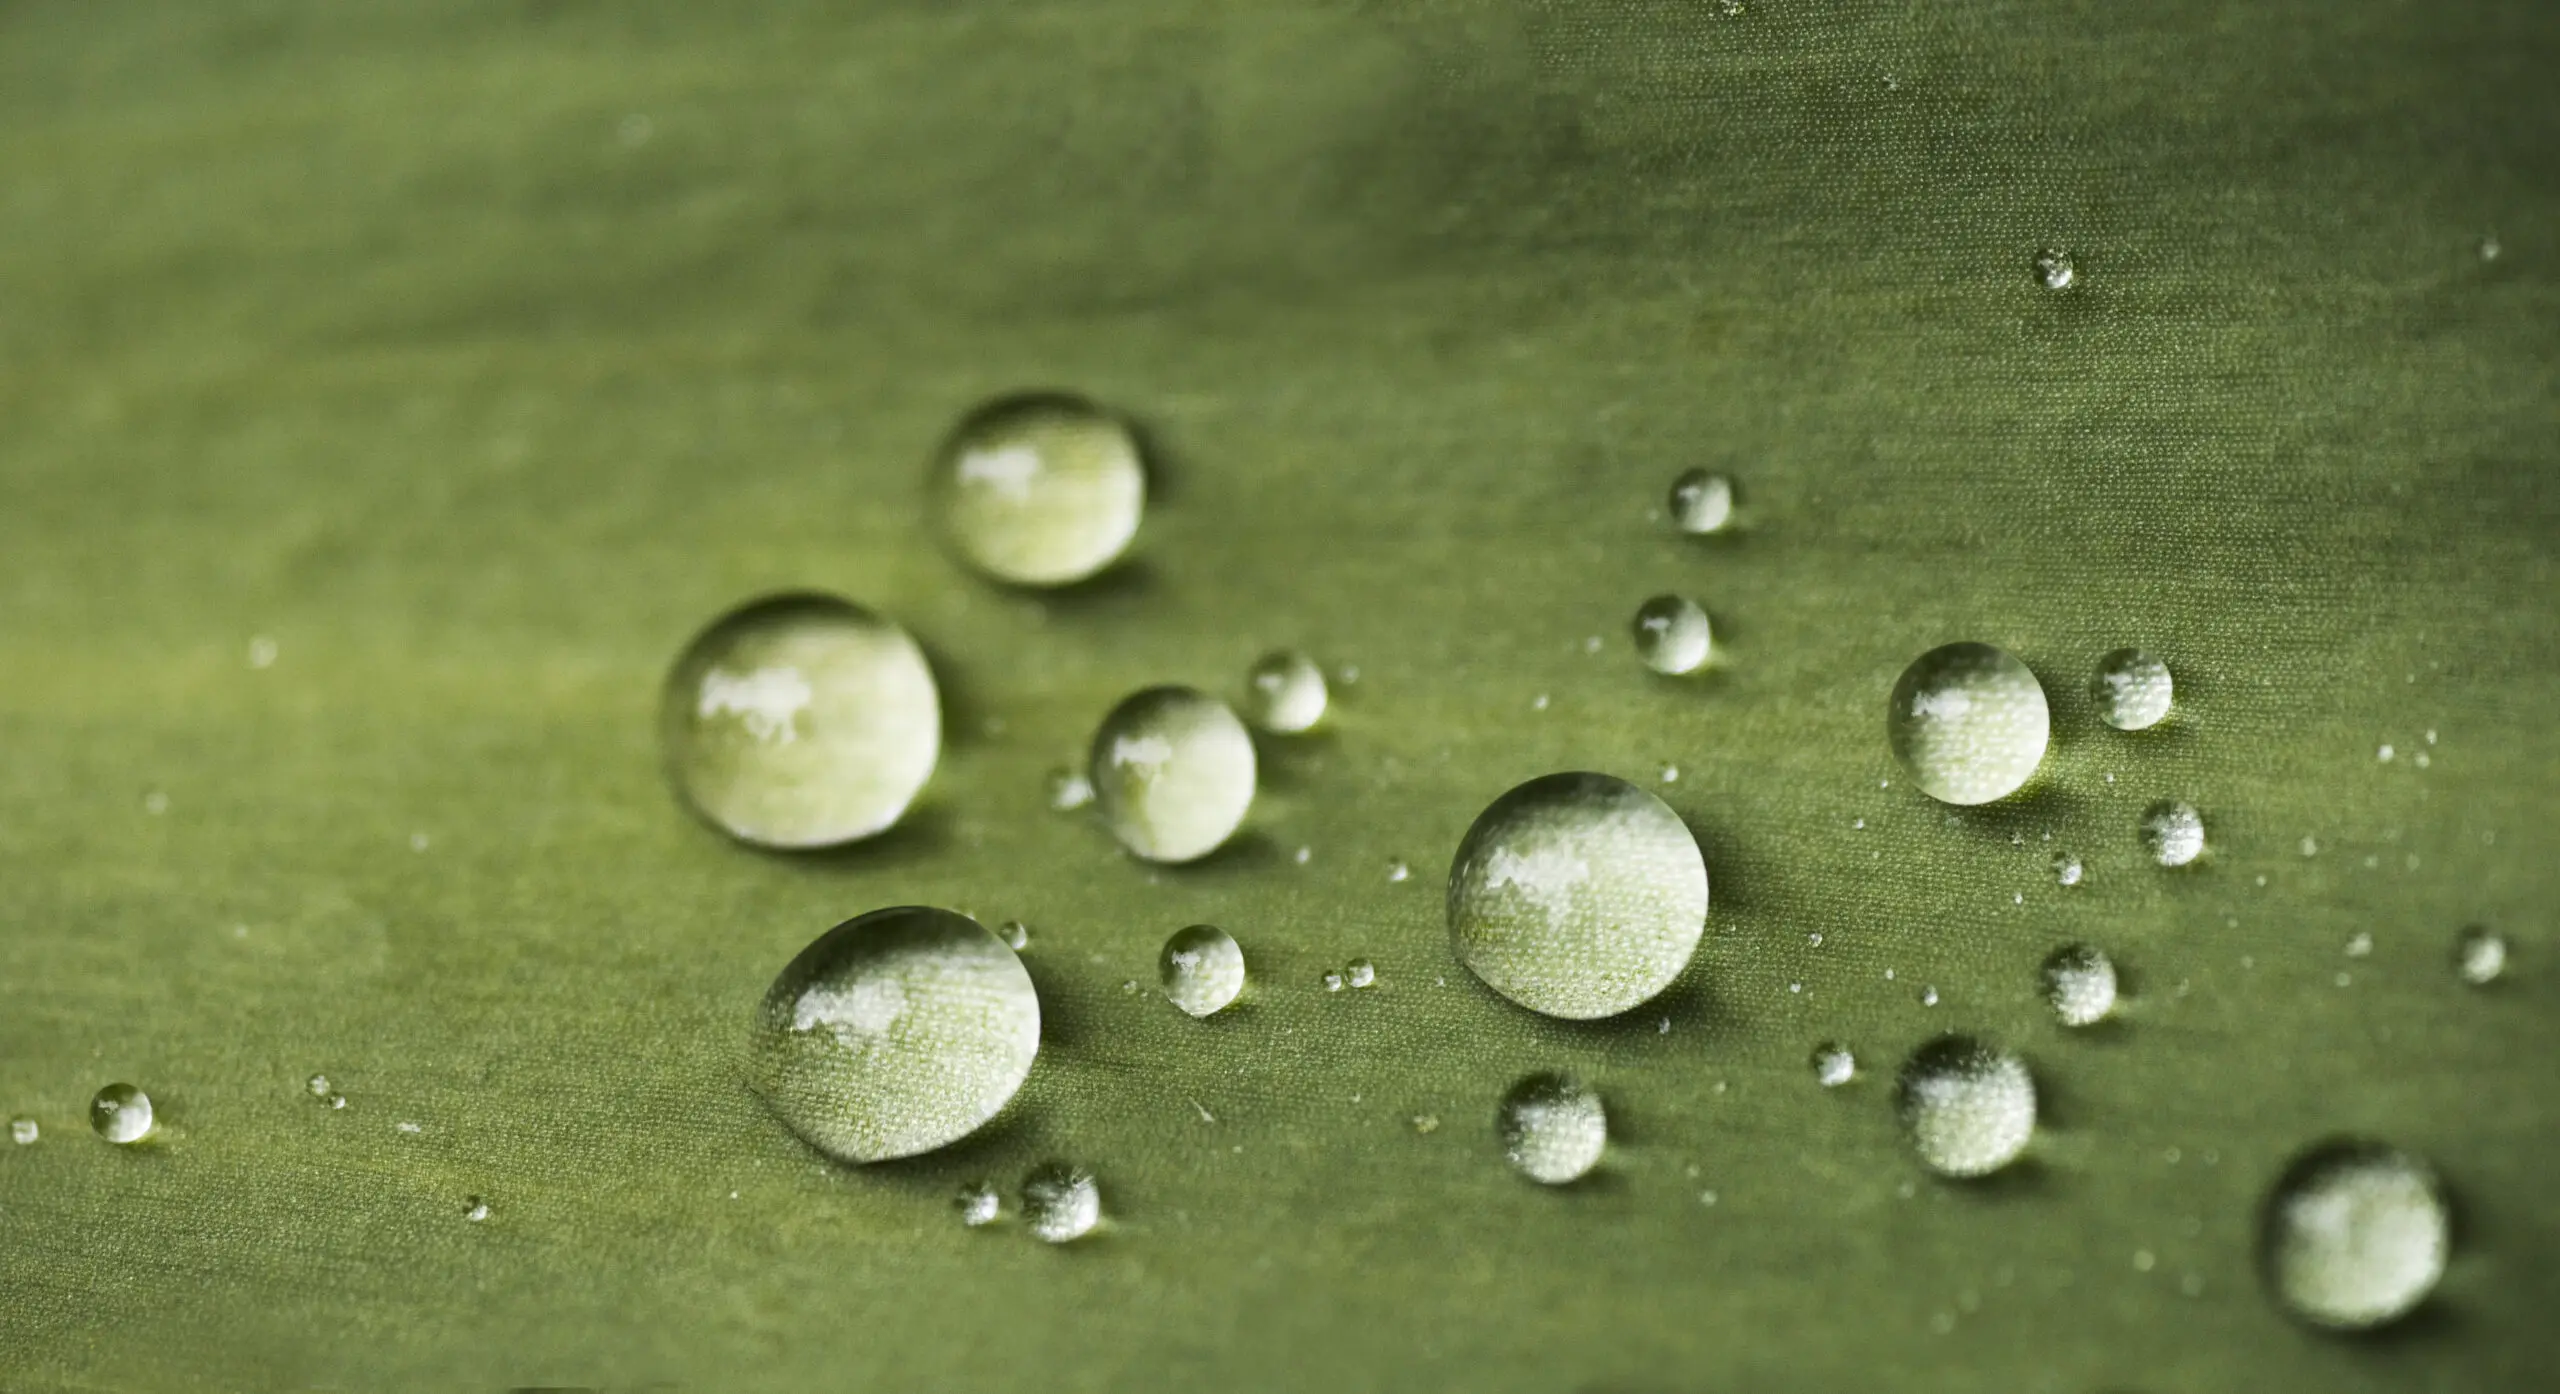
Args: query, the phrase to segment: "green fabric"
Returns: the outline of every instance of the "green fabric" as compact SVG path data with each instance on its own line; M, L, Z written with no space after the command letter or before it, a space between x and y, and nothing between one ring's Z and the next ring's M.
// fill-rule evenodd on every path
M2560 7L2509 3L1561 3L925 5L18 3L0 14L0 1095L44 1136L0 1151L0 1384L13 1389L1334 1389L2495 1390L2537 1385L2560 1352L2560 1082L2555 372L2560 372ZM952 736L927 798L891 836L835 855L761 856L683 816L658 777L652 703L679 645L735 601L824 586L900 617L936 657ZM819 1163L739 1083L747 1013L786 959L843 917L911 901L1030 921L1047 1038L1010 1113L947 1153L859 1171ZM1579 767L1645 780L1689 819L1712 867L1710 934L1660 1008L1576 1026L1512 1008L1452 962L1439 908L1448 857L1476 812L1523 778ZM1131 561L1071 595L1011 594L964 575L923 530L923 460L970 405L1032 385L1087 391L1150 430L1157 490ZM1234 692L1258 652L1286 643L1359 668L1324 735L1272 744L1246 836L1201 867L1151 872L1042 792L1118 696L1160 680ZM2457 1256L2426 1312L2380 1339L2317 1336L2278 1314L2252 1270L2256 1207L2288 1156L2346 1130L2431 1157L2460 1205ZM1884 744L1883 699L1910 657L1967 637L2007 646L2044 678L2057 733L2037 786L2002 805L1951 812L1907 787ZM2046 1105L2030 1161L1988 1185L1929 1180L1896 1135L1890 1072L1915 1043L1961 1026L2022 1050ZM1592 1080L1614 1121L1602 1174L1552 1193L1508 1171L1491 1114L1513 1079L1548 1067ZM1066 1250L956 1223L954 1189L1054 1158L1096 1169L1112 1228ZM1251 1002L1197 1024L1143 990L1165 934L1205 919L1246 944ZM2032 996L2037 961L2074 938L2113 950L2135 991L2118 1026L2067 1036ZM2138 737L2100 728L2083 689L2097 655L2125 643L2163 654L2180 682L2174 723ZM1693 682L1644 672L1624 623L1657 591L1693 593L1718 623L1721 663ZM1674 474L1705 463L1738 480L1739 531L1700 544L1653 517ZM2182 874L2143 863L2135 818L2162 796L2203 809L2213 851ZM89 1093L123 1078L160 1101L164 1140L118 1151L86 1132ZM2507 980L2467 989L2448 953L2475 921L2514 941ZM1855 1047L1863 1077L1825 1092L1806 1058L1826 1038ZM2053 295L2028 275L2039 247L2070 251L2081 280ZM1327 996L1318 975L1365 955L1380 986ZM2057 847L2090 865L2067 893L2045 867Z

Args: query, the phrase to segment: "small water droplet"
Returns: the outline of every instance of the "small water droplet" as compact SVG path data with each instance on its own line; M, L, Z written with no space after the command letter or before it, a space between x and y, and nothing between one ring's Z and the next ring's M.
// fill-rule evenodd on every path
M260 670L270 668L276 661L279 655L279 646L274 638L263 635L251 637L247 649L247 663L250 668Z
M2419 1305L2443 1273L2450 1244L2448 1209L2434 1172L2421 1159L2382 1144L2358 1140L2336 1140L2318 1145L2295 1161L2274 1186L2263 1216L2262 1266L2282 1306L2308 1324L2361 1330L2394 1321Z
M1897 1079L1896 1108L1913 1149L1924 1164L1940 1174L1956 1177L1982 1176L2004 1167L2024 1150L2033 1132L2037 1112L2034 1084L2026 1065L2015 1055L1969 1036L1948 1034L1921 1046L1904 1064Z
M1159 958L1160 978L1164 994L1176 1007L1196 1018L1205 1018L1231 1005L1240 995L1246 983L1246 964L1239 944L1224 930L1212 925L1196 924L1176 932L1165 942Z
M1387 880L1391 883L1403 883L1409 879L1411 872L1409 865L1403 859L1392 859L1387 866Z
M1819 948L1825 941L1825 937L1820 931L1808 932L1808 942L1810 946Z
M1599 1162L1607 1140L1606 1112L1598 1095L1567 1074L1541 1073L1520 1080L1502 1100L1497 1123L1507 1158L1520 1173L1541 1184L1560 1185L1581 1178Z
M2140 824L2141 837L2152 858L2164 868L2185 866L2197 860L2205 850L2205 829L2200 815L2194 807L2183 802L2164 800L2151 804L2145 811Z
M1663 991L1689 961L1703 931L1708 902L1708 872L1694 839L1676 813L1650 793L1606 774L1566 773L1538 777L1507 792L1474 821L1453 862L1446 908L1455 955L1492 989L1524 1007L1552 1016L1588 1020L1629 1010Z
M154 816L165 815L170 806L170 800L165 792L155 790L147 792L142 803L147 814Z
M2502 252L2502 246L2498 237L2492 233L2481 237L2476 248L2479 259L2484 262L2492 262L2498 259Z
M313 1097L325 1099L332 1091L330 1082L325 1075L315 1073L306 1080L306 1088Z
M937 455L932 472L932 495L942 528L963 560L998 580L1024 586L1055 587L1092 577L1120 557L1137 532L1144 512L1146 483L1138 442L1126 423L1091 403L1068 395L1011 396L982 406L963 419Z
M1923 1007L1933 1007L1939 1004L1940 998L1938 990L1932 984L1923 988L1918 999Z
M2146 1273L2152 1271L2156 1263L2156 1256L2148 1250L2138 1250L2134 1253L2132 1263L2136 1271Z
M1091 1233L1101 1220L1101 1199L1096 1178L1084 1169L1061 1163L1047 1163L1027 1174L1020 1188L1022 1212L1028 1229L1037 1239L1054 1244L1070 1242Z
M1700 1203L1704 1206L1712 1207L1719 1203L1719 1193L1711 1189L1700 1191L1699 1196Z
M1091 803L1095 797L1093 785L1083 773L1067 769L1058 769L1050 772L1046 780L1047 803L1050 809L1057 812L1068 812L1083 808Z
M1420 1113L1412 1116L1409 1124L1417 1134L1429 1134L1437 1130L1440 1125L1440 1119L1433 1113Z
M1669 514L1683 533L1705 535L1723 530L1730 521L1733 509L1733 491L1730 479L1703 469L1692 469L1676 478L1669 495Z
M2066 1027L2085 1027L2103 1020L2114 1010L2118 994L2118 977L2112 961L2102 950L2082 943L2059 948L2043 962L2041 973L2045 997L2059 1022Z
M2347 940L2343 951L2349 958L2361 958L2369 956L2373 948L2373 937L2369 932L2359 931Z
M1257 769L1253 743L1243 724L1225 704L1193 689L1167 686L1147 689L1122 700L1101 724L1092 741L1088 772L1104 819L1123 846L1146 860L1171 863L1194 861L1224 844L1242 822L1256 792Z
M21 1115L11 1119L10 1130L13 1143L21 1146L33 1144L40 1139L40 1125L34 1118Z
M2080 858L2073 854L2066 852L2055 854L2050 864L2057 883L2065 887L2077 886L2082 882L2085 871L2084 865Z
M1361 681L1362 669L1356 664L1345 663L1337 667L1335 676L1337 684L1347 687L1356 685Z
M1357 989L1367 989L1376 984L1376 971L1374 965L1367 959L1357 959L1348 963L1342 973L1348 986Z
M1306 865L1310 863L1312 856L1312 848L1302 844L1293 852L1292 857L1293 862L1298 865Z
M2168 667L2156 657L2137 648L2122 648L2100 657L2089 690L2102 720L2119 730L2141 730L2154 726L2167 716L2172 706L2173 681Z
M1654 671L1670 676L1692 673L1707 662L1712 647L1710 622L1705 612L1693 602L1679 595L1662 594L1645 601L1635 614L1630 627L1639 657Z
M418 1123L411 1121L400 1121L395 1126L397 1131L402 1134L415 1135L421 1133L421 1127Z
M2385 763L2391 762L2395 757L2394 747L2389 743L2383 743L2377 749L2376 754L2378 761Z
M1328 971L1323 973L1320 980L1323 990L1329 993L1341 991L1346 984L1341 973L1334 971Z
M1248 701L1247 712L1252 721L1266 731L1281 734L1303 733L1314 727L1327 709L1327 689L1322 671L1306 654L1282 649L1265 655L1249 669L1247 685Z
M1661 781L1665 783L1672 783L1677 782L1680 776L1680 771L1676 765L1667 765L1662 768L1660 775Z
M982 1180L964 1184L954 1198L954 1207L963 1225L974 1228L991 1224L1000 1217L1002 1205L999 1193L991 1183Z
M2353 979L2350 973L2342 971L2335 975L2334 982L2335 986L2342 989L2351 986Z
M333 1110L343 1110L347 1105L348 1101L343 1094L332 1092L323 1099L324 1105Z
M1125 995L1135 995L1139 989L1137 981L1133 979L1122 982L1121 989Z
M2317 856L2319 845L2316 839L2310 836L2306 836L2301 839L2299 846L2300 854L2306 858Z
M1550 704L1550 696L1544 692L1535 695L1531 704L1532 710L1542 712L1548 709Z
M2035 282L2049 291L2068 290L2077 280L2076 266L2070 254L2060 249L2047 248L2037 252L2030 263Z
M2415 753L2413 757L2413 762L2417 768L2425 769L2431 767L2431 755L2427 752L2422 750Z
M2033 775L2047 748L2050 726L2046 697L2034 674L2014 656L1987 644L1967 642L1941 646L1912 661L1899 678L1889 699L1887 735L1895 755L1931 797L1950 804L1973 805L1996 800L2020 789Z
M1010 920L1003 922L998 933L1007 946L1018 953L1027 949L1031 941L1031 937L1027 924L1020 920Z
M2475 986L2485 985L2494 981L2503 973L2508 956L2508 945L2503 935L2486 927L2472 925L2457 937L2455 959L2458 973L2465 982Z
M1825 1088L1834 1088L1848 1083L1855 1077L1856 1065L1854 1054L1847 1046L1834 1042L1824 1042L1816 1047L1811 1056L1810 1062L1817 1081Z
M154 1131L155 1113L152 1100L141 1090L129 1083L110 1083L98 1091L91 1102L90 1117L93 1129L99 1137L111 1143L126 1145L142 1141Z
M463 1217L469 1222L477 1223L487 1220L492 1213L490 1204L480 1196L474 1195L466 1197L466 1208Z

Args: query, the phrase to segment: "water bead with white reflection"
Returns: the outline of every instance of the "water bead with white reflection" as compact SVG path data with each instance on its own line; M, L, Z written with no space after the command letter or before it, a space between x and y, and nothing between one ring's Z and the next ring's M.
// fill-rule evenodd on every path
M1032 939L1027 924L1019 920L1004 921L998 931L999 936L1007 946L1018 953L1027 950Z
M1160 952L1159 971L1163 994L1176 1007L1194 1018L1205 1018L1231 1005L1243 991L1247 977L1245 961L1239 944L1225 931L1213 925L1195 924L1170 935Z
M467 1222L478 1223L488 1220L492 1212L490 1204L482 1197L475 1195L466 1197L464 1216Z
M1081 771L1059 769L1051 772L1047 777L1046 788L1048 808L1057 812L1068 812L1083 808L1093 802L1095 795L1091 783Z
M930 490L943 531L964 561L998 580L1033 587L1057 587L1094 576L1123 554L1139 527L1145 506L1146 477L1137 440L1127 423L1088 402L1065 395L1025 395L998 400L968 415L934 459Z
M1104 822L1126 849L1147 860L1178 864L1201 858L1224 844L1240 825L1256 793L1257 771L1254 744L1243 724L1225 704L1192 688L1165 686L1143 690L1122 701L1104 718L1091 743L1088 772Z
M2084 864L2078 856L2068 853L2057 853L2050 864L2058 884L2064 887L2078 886L2084 878L2085 872Z
M2450 1249L2449 1211L2440 1184L2426 1162L2385 1144L2339 1139L2316 1146L2294 1162L2272 1189L2263 1218L2261 1253L2262 1267L2281 1306L2304 1322L2337 1329L2366 1329L2396 1320L2418 1306L2443 1274Z
M1498 1114L1498 1129L1507 1159L1524 1176L1545 1185L1563 1185L1585 1175L1599 1162L1607 1142L1606 1112L1599 1095L1568 1075L1544 1072L1521 1080L1503 1099Z
M2075 944L2056 949L2042 964L2041 975L2045 999L2062 1025L2081 1028L2101 1021L2113 1011L2118 996L2118 978L2113 963L2103 951L2089 945Z
M2173 679L2164 662L2140 649L2124 648L2109 652L2099 660L2089 688L2100 718L2111 727L2129 732L2154 726L2168 715L2173 702Z
M845 1162L864 1163L927 1152L968 1135L1002 1109L1025 1079L1039 1046L1041 1011L1035 988L1015 954L976 921L944 909L900 907L878 910L838 925L807 946L777 977L752 1018L747 1063L747 1081L780 1119L815 1148Z
M330 1082L324 1074L314 1074L306 1080L306 1091L316 1098L326 1099L333 1091Z
M1375 986L1377 980L1376 969L1370 961L1365 959L1356 959L1345 965L1343 972L1344 981L1350 988L1365 989Z
M134 1085L119 1082L109 1084L98 1091L92 1100L90 1114L93 1129L99 1137L113 1144L127 1145L142 1141L154 1131L156 1111L148 1095Z
M21 1146L30 1145L38 1141L40 1136L40 1125L36 1119L24 1115L10 1119L10 1132L13 1143Z
M1089 1171L1062 1163L1047 1163L1035 1169L1024 1178L1020 1191L1023 1218L1033 1236L1053 1245L1071 1242L1092 1232L1101 1220L1101 1200L1097 1181Z
M1730 521L1733 510L1733 488L1728 478L1704 469L1692 469L1679 476L1672 486L1668 499L1670 516L1681 531L1693 535L1711 534L1723 530Z
M1679 595L1663 594L1645 601L1634 615L1630 628L1639 657L1656 672L1676 676L1694 672L1708 661L1712 646L1711 624L1705 612L1692 601Z
M2163 867L2181 867L2196 861L2206 849L2205 830L2199 811L2184 802L2164 800L2152 804L2145 811L2140 822L2140 832L2145 847L2154 860Z
M1961 642L1934 649L1914 660L1902 673L1889 697L1887 735L1893 752L1930 797L1955 805L1977 805L2001 798L2023 787L2039 766L2050 738L2050 711L2041 685L2026 665L2004 651L1983 643Z
M982 1181L965 1184L954 1198L954 1208L964 1226L975 1228L990 1224L1000 1217L1002 1207L999 1194L991 1184Z
M1709 890L1707 869L1692 835L1675 812L1653 795L1612 775L1561 772L1533 779L1505 793L1476 818L1452 861L1445 913L1454 952L1489 987L1517 1004L1550 1016L1588 1020L1626 1011L1658 995L1687 965L1703 932Z
M2076 265L2068 252L2057 249L2047 248L2037 252L2031 260L2031 271L2037 284L2048 290L2058 291L2069 289L2077 280Z
M2464 981L2474 986L2484 986L2496 980L2503 973L2508 957L2508 945L2503 935L2486 927L2474 926L2464 930L2457 940L2455 959L2457 971Z
M2034 1083L2025 1063L2015 1055L1968 1036L1948 1034L1921 1046L1904 1064L1897 1079L1896 1109L1915 1154L1933 1171L1955 1178L1983 1176L2006 1166L2024 1150L2033 1133L2037 1109Z
M683 800L708 821L742 841L777 849L835 846L877 834L896 824L929 778L940 754L941 716L937 684L921 649L902 627L832 595L790 594L754 601L717 621L689 643L666 679L660 706L660 738L668 775Z
M1256 726L1277 734L1299 734L1314 727L1326 711L1328 694L1322 669L1303 653L1284 650L1267 654L1250 668L1247 682L1248 714Z
M1815 1048L1810 1058L1811 1067L1819 1084L1826 1088L1835 1088L1848 1083L1856 1076L1856 1063L1854 1054L1847 1046L1832 1042L1825 1042Z

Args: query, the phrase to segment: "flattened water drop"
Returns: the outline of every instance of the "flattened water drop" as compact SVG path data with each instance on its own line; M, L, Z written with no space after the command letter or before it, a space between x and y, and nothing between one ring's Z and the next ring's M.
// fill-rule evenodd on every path
M1710 534L1723 530L1730 521L1733 510L1733 488L1728 478L1704 469L1692 469L1679 476L1672 486L1669 497L1669 514L1682 532L1694 535Z
M2137 648L2123 648L2108 653L2099 660L2089 688L2100 718L2113 728L2129 731L2147 729L2167 717L2173 702L2173 682L2169 669L2161 660Z
M2060 947L2044 961L2041 972L2044 994L2058 1021L2066 1027L2085 1027L2103 1020L2113 1011L2118 993L2117 973L2110 958L2100 949L2082 943Z
M1507 1159L1521 1174L1544 1185L1560 1185L1576 1180L1596 1166L1606 1146L1607 1128L1605 1109L1597 1094L1568 1075L1542 1072L1519 1081L1502 1101L1496 1121Z
M2035 1089L2026 1065L2017 1056L1969 1036L1947 1034L1922 1046L1906 1061L1899 1074L1896 1093L1897 1110L1910 1143L1921 1161L1938 1174L1959 1178L1984 1176L2007 1165L2023 1151L2033 1132L2036 1115Z
M995 1115L1016 1092L1038 1052L1041 1012L1034 985L1011 950L975 921L951 911L922 907L881 909L840 924L809 945L778 976L753 1016L746 1067L750 1084L786 1125L819 1150L847 1162L864 1163L928 1152L967 1135Z
M778 849L835 846L874 835L895 824L925 784L939 758L941 719L937 686L922 651L902 627L831 595L791 594L755 601L715 622L686 648L666 680L660 708L660 736L669 777L685 802L710 822L742 841Z
M1058 586L1093 577L1121 555L1137 532L1145 504L1145 475L1136 438L1125 422L1082 399L1061 395L1027 395L1001 399L968 415L944 445L933 464L932 495L944 532L965 561L998 580L1033 587Z
M10 1130L13 1143L21 1146L30 1145L38 1141L40 1136L40 1125L36 1119L22 1115L10 1119Z
M2508 945L2503 935L2485 927L2475 926L2465 929L2456 941L2455 963L2459 974L2465 982L2475 986L2486 986L2502 975L2508 956Z
M2002 798L2023 786L2039 766L2050 736L2049 709L2040 683L2022 661L1991 645L1965 641L1930 650L1904 669L1889 698L1887 734L1893 752L1929 796L1950 804L1975 805Z
M1856 1063L1854 1054L1847 1046L1834 1042L1825 1042L1815 1048L1810 1058L1810 1064L1818 1082L1825 1088L1835 1088L1848 1083L1856 1076Z
M2204 825L2199 812L2191 805L2177 801L2163 800L2151 804L2144 812L2140 826L2141 837L2148 852L2159 865L2173 868L2190 864L2202 856L2206 846Z
M1201 923L1178 931L1165 942L1160 955L1160 978L1164 995L1178 1008L1194 1018L1205 1018L1234 1003L1246 983L1246 965L1240 946L1224 929Z
M2031 272L2037 284L2050 291L2060 291L2070 288L2077 280L2076 264L2068 252L2059 249L2047 248L2037 252L2031 260Z
M1101 1218L1101 1201L1097 1181L1089 1171L1062 1163L1049 1163L1035 1169L1025 1177L1021 1187L1022 1212L1027 1226L1034 1237L1051 1244L1067 1243L1087 1235L1097 1227Z
M2311 1324L2340 1329L2366 1329L2402 1318L2426 1297L2444 1272L2451 1242L2448 1209L2440 1184L2425 1161L2387 1145L2363 1140L2337 1140L2317 1145L2293 1163L2273 1188L2263 1216L2261 1264L2279 1301L2291 1314Z
M1692 673L1708 661L1712 645L1710 620L1702 608L1683 596L1666 594L1647 599L1634 615L1630 628L1639 657L1653 670L1670 676Z
M110 1083L98 1091L92 1100L90 1114L93 1129L99 1137L113 1144L128 1145L142 1141L154 1131L155 1113L152 1101L142 1090L128 1083Z
M1257 726L1276 734L1297 734L1310 730L1321 719L1327 707L1328 693L1322 669L1303 653L1284 650L1268 654L1254 664L1247 675L1248 713Z
M1101 723L1090 747L1089 774L1104 821L1124 847L1144 859L1175 864L1195 860L1223 845L1241 823L1256 793L1257 768L1253 742L1240 719L1223 703L1194 689L1169 686L1146 689L1122 701Z
M1661 993L1687 964L1701 936L1708 903L1708 871L1690 831L1663 801L1626 781L1595 773L1559 773L1536 778L1507 792L1476 819L1453 860L1445 909L1454 952L1471 971L1506 999L1547 1015L1575 1019L1601 1018L1631 1009Z

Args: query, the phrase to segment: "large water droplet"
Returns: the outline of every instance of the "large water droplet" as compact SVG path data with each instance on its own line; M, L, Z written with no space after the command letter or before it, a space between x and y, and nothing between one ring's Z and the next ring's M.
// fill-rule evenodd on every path
M2164 800L2151 804L2142 815L2140 830L2145 847L2156 862L2163 867L2179 867L2194 862L2205 851L2205 830L2199 811L2184 802Z
M900 626L839 598L793 593L749 603L713 624L687 646L666 681L660 708L660 736L669 775L682 797L706 819L742 841L778 848L826 847L878 834L897 821L930 777L940 753L941 719L936 681L919 646Z
M932 480L933 499L945 532L965 561L999 580L1027 586L1058 586L1091 577L1120 556L1136 533L1145 505L1145 475L1136 439L1126 423L1084 400L1059 394L1006 397L965 417L936 458Z
M2112 960L2101 950L2082 943L2060 947L2044 961L2041 974L2046 999L2062 1025L2079 1028L2097 1023L2112 1013L2118 994L2118 978Z
M1303 653L1283 650L1264 655L1248 673L1249 714L1256 725L1278 734L1300 734L1314 727L1326 710L1328 694L1321 668Z
M2377 1142L2340 1140L2318 1145L2289 1166L2270 1195L2264 1218L2262 1257L2268 1279L2282 1305L2299 1318L2320 1326L2357 1329L2380 1325L2405 1315L2426 1297L2446 1268L2450 1237L2447 1204L2432 1170L2420 1159Z
M1588 1173L1599 1161L1607 1141L1606 1111L1598 1095L1570 1076L1544 1072L1519 1081L1503 1099L1498 1114L1499 1131L1508 1161L1522 1174L1544 1185L1569 1183Z
M2049 248L2037 252L2031 262L2031 271L2036 282L2045 289L2056 291L2067 289L2077 280L2076 264L2068 252Z
M1632 618L1631 629L1638 654L1648 667L1666 675L1690 674L1707 662L1712 646L1710 619L1698 605L1682 596L1667 594L1647 599Z
M1669 513L1681 531L1695 535L1715 533L1725 528L1730 521L1733 509L1733 490L1728 478L1703 469L1692 469L1676 478L1669 495Z
M1654 796L1621 779L1594 773L1559 773L1536 778L1502 795L1476 819L1453 860L1445 909L1453 948L1460 961L1493 989L1521 1006L1552 1016L1587 1020L1623 1012L1661 993L1687 964L1701 936L1708 903L1708 872L1693 838L1676 813Z
M1097 1182L1090 1172L1062 1163L1048 1163L1032 1170L1021 1184L1021 1202L1026 1225L1035 1237L1052 1244L1071 1242L1089 1233L1101 1222L1101 1201Z
M2464 930L2457 939L2455 960L2458 973L2468 983L2478 986L2493 982L2503 973L2508 957L2508 945L2503 935L2485 927L2474 926Z
M748 1081L784 1122L821 1152L861 1164L930 1151L963 1137L995 1115L1022 1084L1039 1046L1041 1012L1034 986L1015 955L977 922L954 912L921 906L874 911L837 926L809 945L777 977L754 1016L748 1050Z
M1929 651L1907 666L1888 699L1888 738L1894 753L1928 795L1950 804L1976 805L2004 797L2024 785L2039 765L2049 740L2049 710L2041 685L2026 665L2004 651L1985 643L1959 642Z
M93 1129L103 1140L121 1145L139 1142L151 1134L156 1123L152 1101L142 1090L129 1083L110 1083L93 1096L90 1113Z
M1090 745L1089 774L1101 814L1118 840L1133 853L1152 861L1179 863L1203 857L1224 843L1241 823L1256 793L1256 759L1251 736L1225 703L1190 688L1167 686L1144 690L1122 701L1103 721Z
M2139 649L2125 647L2104 655L2098 663L2089 688L2100 718L2110 726L2127 731L2150 728L2166 717L2172 705L2174 683L2165 662Z
M1854 1054L1847 1046L1834 1042L1826 1042L1817 1046L1810 1057L1810 1064L1818 1082L1825 1088L1833 1088L1849 1083L1856 1075L1856 1063Z
M1215 926L1199 923L1176 932L1164 944L1160 957L1160 980L1167 999L1192 1017L1207 1017L1229 1006L1240 994L1246 982L1246 965L1240 946L1227 932Z
M2034 1084L2025 1063L2015 1055L1968 1036L1948 1034L1923 1045L1904 1063L1897 1082L1897 1110L1915 1152L1929 1169L1950 1177L1977 1177L1998 1170L2020 1155L2032 1135L2037 1110Z

